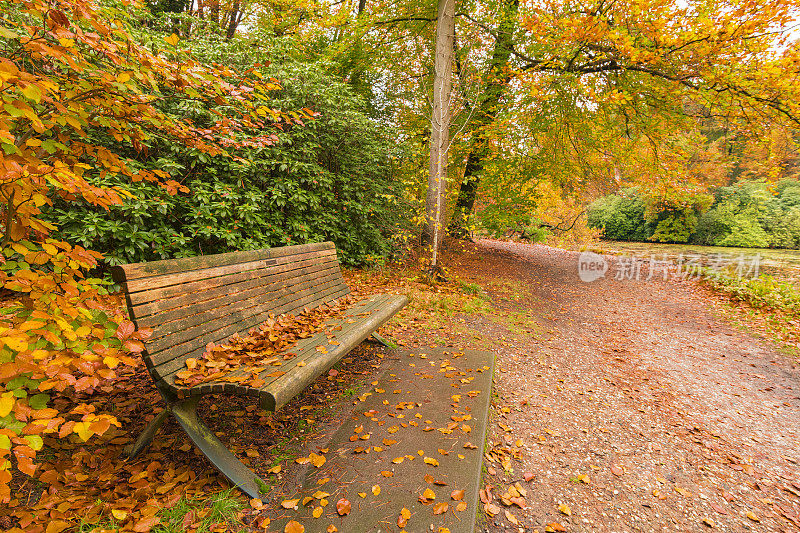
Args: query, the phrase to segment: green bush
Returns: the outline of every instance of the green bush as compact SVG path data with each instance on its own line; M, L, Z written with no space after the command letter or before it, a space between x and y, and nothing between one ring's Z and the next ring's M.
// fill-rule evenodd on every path
M607 239L626 241L647 241L654 231L645 219L645 204L635 189L625 189L617 195L610 195L599 199L590 205L587 214L587 223L589 227L601 229L603 237Z
M604 238L622 241L687 243L714 246L800 249L800 183L796 180L784 180L772 186L762 181L747 180L715 190L713 198L703 194L691 195L674 191L665 196L653 197L640 193L635 189L626 189L617 194L602 197L590 205L587 216L589 226L602 229Z
M110 264L331 240L336 243L345 264L360 264L391 253L391 237L405 216L394 174L395 161L404 156L396 147L394 134L367 116L363 99L353 94L347 85L325 74L325 65L292 63L272 68L270 73L280 81L283 89L272 94L266 105L278 109L308 108L319 114L316 119L274 130L279 142L272 146L232 149L233 157L211 157L167 140L153 139L147 149L144 163L169 172L190 190L173 196L151 183L117 184L131 194L131 200L106 212L83 203L80 209L57 200L45 215L59 227L60 238L104 253ZM199 105L176 104L165 99L163 105L168 112L191 116L196 123L212 123L215 111ZM255 137L263 131L243 131L242 137Z

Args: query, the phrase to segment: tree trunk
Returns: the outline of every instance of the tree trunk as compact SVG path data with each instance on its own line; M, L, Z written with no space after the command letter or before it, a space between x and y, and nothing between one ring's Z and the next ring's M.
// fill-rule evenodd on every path
M452 117L450 107L452 83L453 44L455 28L454 24L455 0L439 0L437 20L434 68L433 105L431 124L430 160L426 207L426 225L423 235L424 242L431 245L431 269L438 268L438 253L444 232L443 228L449 143L449 131Z
M228 23L226 33L226 40L231 40L235 34L237 28L241 20L243 13L241 9L240 0L234 0L232 7L229 13L230 17Z
M448 228L448 235L460 238L467 238L469 234L466 223L473 210L481 174L491 153L486 129L493 122L502 97L505 93L512 75L509 69L509 60L513 45L513 34L516 28L516 22L519 4L518 0L508 0L505 4L504 16L499 25L491 60L487 71L481 98L472 123L469 152L463 180L460 186L454 213Z

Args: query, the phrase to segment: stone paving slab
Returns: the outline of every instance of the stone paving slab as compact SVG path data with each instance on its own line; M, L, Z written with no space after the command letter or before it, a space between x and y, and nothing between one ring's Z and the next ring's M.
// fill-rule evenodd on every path
M288 521L294 520L303 525L305 533L326 532L331 525L341 532L435 532L470 533L474 531L479 502L478 495L495 356L485 351L438 348L394 351L387 369L358 398L349 418L331 437L326 447L313 451L327 459L320 468L310 463L299 481L303 488L293 498L300 498L297 507L271 523L267 530L283 532ZM342 517L337 511L337 503L341 498L350 501L350 512ZM451 495L454 491L463 491L463 496L456 492L457 501ZM397 521L405 512L407 519L403 521Z

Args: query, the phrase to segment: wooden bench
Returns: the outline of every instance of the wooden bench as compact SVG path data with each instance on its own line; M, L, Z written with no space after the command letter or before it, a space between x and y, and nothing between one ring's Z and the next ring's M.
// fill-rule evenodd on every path
M324 332L301 340L290 350L297 355L278 367L272 366L258 376L266 383L258 388L226 381L204 383L190 388L174 385L175 373L186 369L186 359L202 357L208 342L218 343L237 333L242 334L266 321L270 314L297 314L304 309L331 302L348 294L349 290L343 279L333 242L320 243L124 265L112 268L113 278L123 288L130 317L137 328L151 328L153 332L142 353L147 368L167 406L148 426L128 450L131 458L147 447L170 412L196 445L229 480L252 498L257 498L266 484L232 454L198 417L196 409L200 396L213 393L255 397L268 410L276 411L370 335L382 341L375 331L407 303L405 296L381 295L362 300L347 309L341 316L326 322L328 328L336 327L335 338L339 345L330 345ZM327 354L315 349L326 343Z

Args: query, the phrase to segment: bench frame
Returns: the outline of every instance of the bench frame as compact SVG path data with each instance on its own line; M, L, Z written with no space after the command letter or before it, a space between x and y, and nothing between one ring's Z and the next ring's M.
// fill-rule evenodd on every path
M167 407L151 421L126 452L132 458L148 447L168 416L173 415L189 438L222 474L251 498L258 498L269 487L226 447L198 416L197 405L202 396L215 393L257 397L262 407L271 411L279 409L363 341L371 337L389 347L395 347L377 334L376 330L409 302L405 296L381 295L361 300L344 311L341 316L327 321L328 325L341 327L336 336L339 345L330 346L327 354L316 352L315 346L328 341L323 332L301 340L290 350L299 354L285 364L286 373L259 389L227 382L211 382L189 388L177 386L170 380L176 367L189 357L202 352L203 348L194 345L217 333L205 324L224 324L215 342L230 338L230 325L219 320L228 308L240 306L242 300L237 300L235 287L216 300L223 303L216 308L202 300L203 290L192 292L200 302L195 308L192 304L183 305L184 317L171 323L183 324L191 312L190 321L203 334L182 344L189 351L159 364L158 353L152 354L147 349L154 347L166 353L174 349L165 339L185 332L172 330L169 322L159 324L159 315L174 318L175 310L158 310L168 307L169 298L142 303L155 290L162 296L165 285L175 299L187 299L180 291L191 284L207 286L216 283L213 288L219 292L219 280L225 279L219 272L250 282L249 273L262 275L272 269L289 269L290 278L278 292L283 295L276 299L275 283L263 286L274 300L263 304L257 294L259 287L248 289L248 302L257 302L249 309L257 309L243 320L241 311L235 315L246 327L234 333L244 334L252 327L265 321L270 312L297 313L310 302L315 306L336 300L350 292L341 275L333 242L311 244L117 266L112 269L114 280L122 286L130 318L137 328L152 327L157 334L146 342L142 357ZM305 264L326 261L324 286L315 270L307 268L291 270L294 257ZM302 298L293 300L292 286L313 285L304 289ZM307 361L305 366L296 366L299 360ZM142 309L150 309L150 315L142 314ZM168 367L172 374L163 372Z

